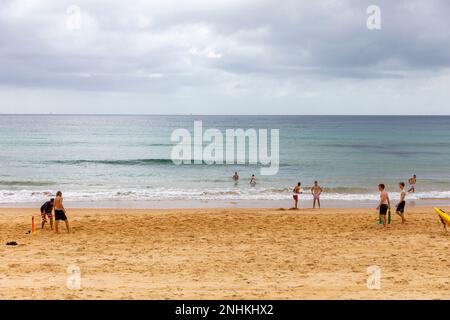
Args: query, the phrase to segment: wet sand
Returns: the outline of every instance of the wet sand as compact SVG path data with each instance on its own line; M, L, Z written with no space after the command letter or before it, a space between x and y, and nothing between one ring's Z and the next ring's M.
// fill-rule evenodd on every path
M220 208L212 209L69 209L68 214L73 230L73 234L66 234L63 224L59 236L47 228L40 231L40 218L33 209L0 209L0 299L408 299L450 299L450 231L446 235L432 207L414 207L407 213L407 223L402 225L397 216L393 216L393 224L385 231L377 223L377 212L373 209L341 209L302 210ZM377 265L381 271L381 289L373 290L367 288L367 267ZM81 270L81 288L75 291L67 286L69 265L74 265ZM36 214L37 230L36 235L29 235L32 214ZM16 241L19 246L5 246L6 241Z

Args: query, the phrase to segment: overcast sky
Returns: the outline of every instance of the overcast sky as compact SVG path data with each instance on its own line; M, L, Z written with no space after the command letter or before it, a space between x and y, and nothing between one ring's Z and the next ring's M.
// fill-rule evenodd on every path
M0 0L0 113L78 113L235 114L450 114L450 0L351 1L249 0L190 0L124 1ZM381 10L381 30L368 30L366 23L369 14L365 12L369 5L377 5Z

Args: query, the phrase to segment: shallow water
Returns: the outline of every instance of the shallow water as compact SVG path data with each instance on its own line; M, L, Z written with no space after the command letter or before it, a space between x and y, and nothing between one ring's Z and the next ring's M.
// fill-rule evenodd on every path
M372 202L377 200L376 185L384 182L395 199L397 195L397 182L405 180L414 173L418 176L417 192L408 196L410 200L450 198L450 117L334 116L108 116L0 115L0 203L31 203L43 201L58 190L63 190L66 201L81 203L103 202L182 201L226 201L291 200L291 188L299 180L307 191L316 178L324 188L323 199L331 201L353 201ZM260 176L258 165L175 165L169 156L175 143L169 139L174 129L183 128L193 131L194 120L202 120L204 129L216 128L225 133L225 129L280 129L280 166L278 174L271 176ZM242 180L236 186L230 179L234 171L239 171ZM258 184L251 188L248 182L252 173L257 174Z

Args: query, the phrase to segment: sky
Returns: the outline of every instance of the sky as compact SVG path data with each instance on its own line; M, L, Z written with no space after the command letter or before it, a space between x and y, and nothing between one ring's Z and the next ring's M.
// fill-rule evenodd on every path
M450 114L450 1L444 0L353 0L320 0L310 1L288 0L157 0L153 1L85 0L0 0L0 113L125 114L371 114ZM379 13L366 9L373 4L379 8Z

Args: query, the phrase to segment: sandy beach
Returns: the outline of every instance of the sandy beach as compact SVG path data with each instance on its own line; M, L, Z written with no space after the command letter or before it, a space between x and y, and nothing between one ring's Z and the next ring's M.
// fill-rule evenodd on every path
M407 223L402 225L396 215L387 231L377 226L377 214L374 209L302 209L297 211L277 209L186 209L174 210L104 209L69 209L68 214L73 230L73 234L66 234L63 225L62 234L58 235L48 229L41 230L39 225L35 235L28 234L33 213L40 224L38 209L0 209L0 299L450 299L450 232L446 235L433 209L429 207L414 207L407 214ZM67 268L71 265L79 266L81 273L81 290L67 289ZM367 289L367 268L373 265L379 266L381 271L381 290ZM7 241L16 241L18 246L5 246Z

